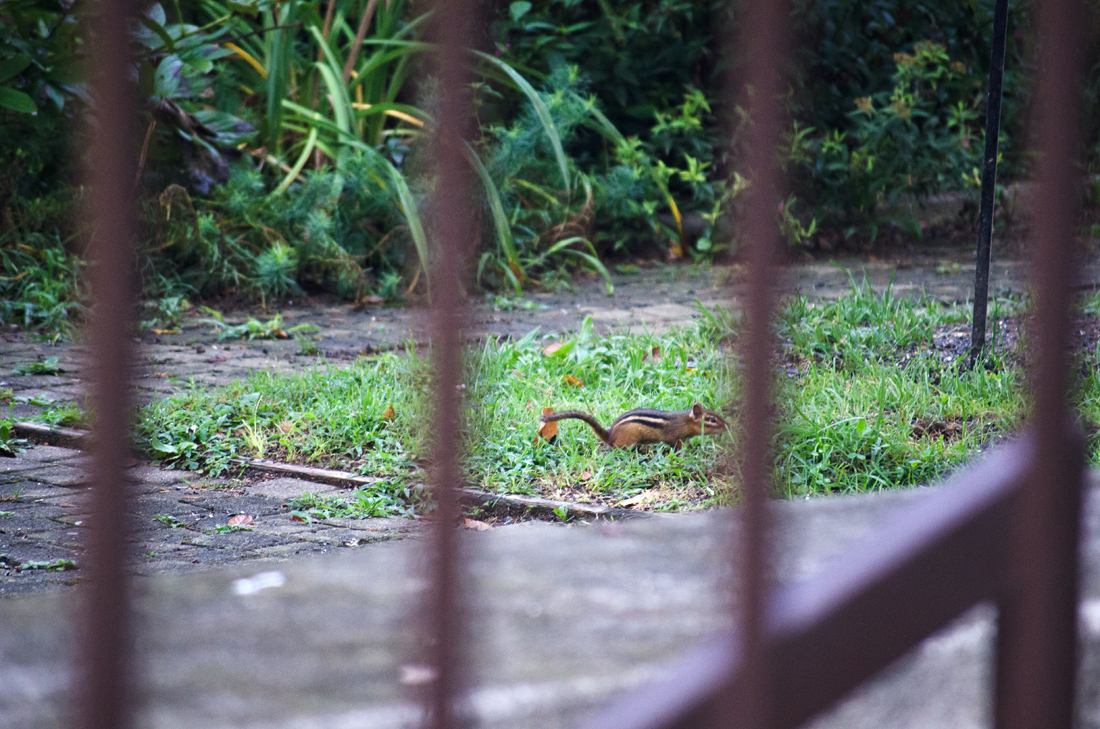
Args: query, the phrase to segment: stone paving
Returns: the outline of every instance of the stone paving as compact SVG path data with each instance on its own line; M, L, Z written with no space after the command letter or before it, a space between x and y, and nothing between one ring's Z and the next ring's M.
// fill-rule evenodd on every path
M337 493L338 488L291 478L236 480L202 478L193 473L165 470L147 464L131 468L130 532L134 571L140 575L181 572L250 560L275 563L299 555L324 553L338 547L354 547L400 537L416 529L416 522L404 519L331 519L316 523L292 521L286 503L304 492L326 495ZM86 469L89 457L76 450L52 446L36 446L13 459L0 460L0 596L29 592L52 586L77 584L82 576L82 535L87 516ZM254 518L247 530L231 530L227 520L240 513ZM59 560L71 562L77 569L64 571Z

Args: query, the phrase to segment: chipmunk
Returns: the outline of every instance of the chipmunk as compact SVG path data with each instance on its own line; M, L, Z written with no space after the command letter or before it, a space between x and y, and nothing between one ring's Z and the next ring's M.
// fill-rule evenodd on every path
M670 412L652 409L636 409L628 411L614 421L609 430L604 430L591 414L577 410L568 410L541 415L540 422L545 423L568 419L578 419L587 423L599 439L612 448L623 448L646 444L665 443L676 449L680 448L685 440L700 435L714 435L729 429L726 421L716 412L705 408L696 401L690 410Z

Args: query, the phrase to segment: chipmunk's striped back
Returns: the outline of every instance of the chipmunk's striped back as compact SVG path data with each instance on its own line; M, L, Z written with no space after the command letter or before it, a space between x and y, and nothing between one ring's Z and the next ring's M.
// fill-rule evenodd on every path
M690 410L673 412L643 408L630 410L616 419L609 430L604 430L590 414L576 409L547 414L540 419L544 422L552 422L565 419L578 419L587 423L601 440L612 447L618 448L657 443L666 443L676 448L680 447L684 440L700 435L714 435L728 429L728 425L718 413L704 408L696 402Z

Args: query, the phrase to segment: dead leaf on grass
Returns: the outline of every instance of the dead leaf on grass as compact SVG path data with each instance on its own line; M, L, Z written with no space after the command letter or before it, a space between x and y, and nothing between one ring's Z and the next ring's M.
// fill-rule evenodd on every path
M551 441L557 436L558 430L557 422L540 422L540 424L537 433L538 433L533 442L533 446L538 445L540 437L547 441ZM543 415L547 415L554 412L553 407L545 407L541 410Z
M585 387L584 382L580 379L572 375L567 374L563 376L563 382L573 387L580 388Z
M593 475L590 471L586 470L581 473L579 477L581 481L587 481L591 479Z
M551 356L563 346L563 342L553 342L542 349L542 354L547 357Z
M385 420L396 420L396 415L395 410L391 402L387 406L383 412L381 417Z
M626 507L630 507L637 506L652 500L652 495L648 492L644 491L634 496L619 502L617 506Z
M294 429L294 424L289 421L285 420L279 423L277 427L279 431L285 434L292 432Z
M464 518L464 526L468 529L479 531L486 531L492 528L490 525L484 522L468 518Z

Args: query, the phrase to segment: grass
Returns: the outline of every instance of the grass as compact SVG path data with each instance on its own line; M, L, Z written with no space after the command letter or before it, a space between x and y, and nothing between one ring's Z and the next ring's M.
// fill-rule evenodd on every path
M994 353L972 371L961 366L952 334L968 331L967 310L930 301L874 294L868 287L853 284L851 294L831 304L789 299L777 319L775 494L787 498L816 494L851 493L918 485L933 481L1023 424L1029 409L1018 338L1004 336L1026 304L1010 301L990 308L1002 320ZM680 452L661 445L635 450L607 450L580 421L562 421L555 444L535 437L542 407L586 409L605 425L631 407L683 410L697 400L736 421L737 364L732 355L740 323L728 310L707 311L699 327L661 333L594 336L589 320L576 337L561 342L535 331L519 341L489 341L468 351L465 366L465 469L470 485L486 490L672 510L704 506L735 497L737 464L724 458L736 446L737 434L692 439ZM261 374L214 391L195 387L147 407L141 416L137 440L146 450L170 466L222 473L238 455L348 468L383 479L348 499L297 504L296 510L310 516L399 514L424 505L418 488L432 444L429 360L411 346L405 354L389 353L342 368L323 365L294 376ZM1093 423L1100 423L1100 346L1082 354L1082 372L1073 395L1093 440L1089 455L1096 464L1099 443Z

